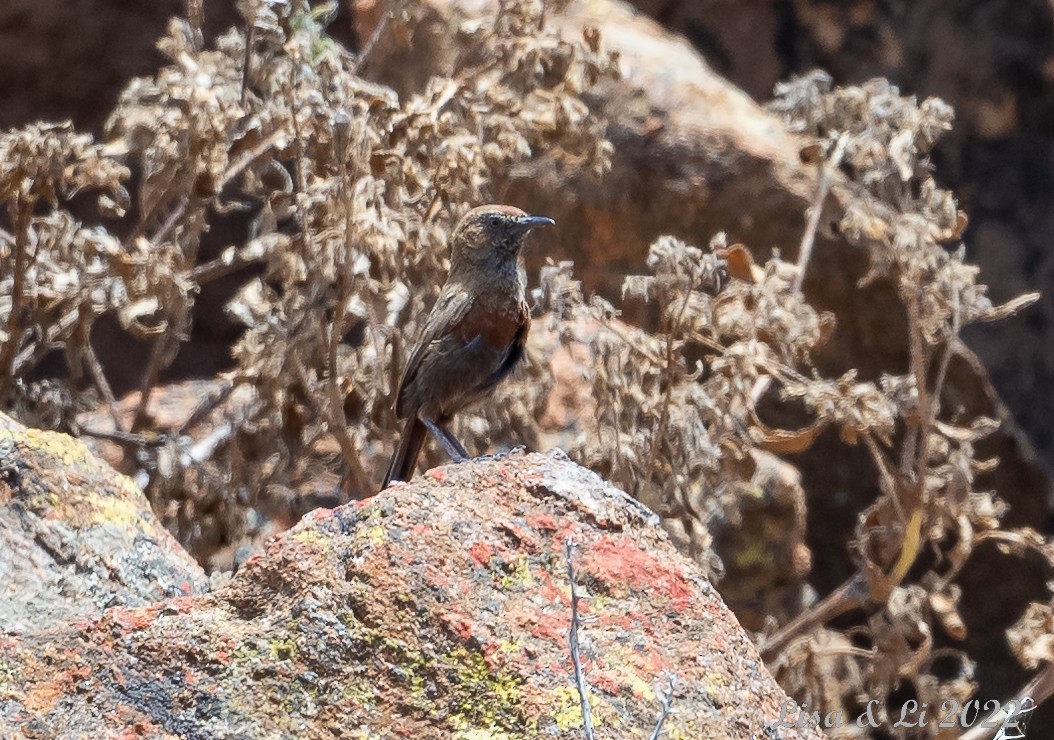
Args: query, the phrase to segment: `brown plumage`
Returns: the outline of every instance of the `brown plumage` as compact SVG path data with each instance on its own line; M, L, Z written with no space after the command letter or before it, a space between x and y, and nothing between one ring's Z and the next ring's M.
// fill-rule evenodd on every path
M455 461L467 460L468 454L447 426L454 414L483 397L511 371L522 355L531 320L526 300L526 282L521 252L526 236L533 227L555 224L550 218L529 215L516 207L490 204L473 209L459 222L451 237L451 263L448 277L408 358L398 389L395 408L398 417L407 419L381 488L386 488L392 480L408 480L412 475L428 430Z

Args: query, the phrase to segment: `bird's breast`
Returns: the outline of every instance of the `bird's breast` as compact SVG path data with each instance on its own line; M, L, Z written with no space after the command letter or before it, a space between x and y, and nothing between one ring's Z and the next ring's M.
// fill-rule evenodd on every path
M494 305L484 300L477 300L456 328L454 334L462 341L466 343L478 341L496 350L503 350L508 347L515 341L525 325L530 322L529 311L525 303L507 303L503 305Z

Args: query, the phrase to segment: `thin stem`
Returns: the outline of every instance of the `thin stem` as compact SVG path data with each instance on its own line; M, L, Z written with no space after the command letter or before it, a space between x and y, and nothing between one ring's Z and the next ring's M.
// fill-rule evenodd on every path
M909 337L909 350L911 370L915 380L920 424L918 431L918 446L914 463L914 481L919 500L912 503L912 509L921 504L925 481L925 475L929 457L929 440L931 424L931 401L926 382L926 354L923 346L921 324L921 312L918 289L909 289L905 300L909 321L908 331Z
M6 398L13 388L16 375L16 360L22 333L22 319L26 272L28 267L29 231L33 207L32 203L25 200L21 194L17 194L12 208L15 231L15 257L12 277L11 304L5 327L7 339L0 357L0 399Z
M252 49L255 39L255 18L247 19L247 25L245 37L245 44L242 68L242 74L239 104L244 107L246 102L250 73L251 73Z
M89 372L105 403L111 406L115 403L116 399L111 387L106 378L104 371L96 353L90 341L90 335L84 343L85 352L84 359L85 364Z
M350 72L354 75L360 74L362 68L374 50L383 34L387 28L394 14L394 8L390 7L390 2L388 7L386 7L380 19L360 51L350 69Z
M844 155L848 139L848 133L842 133L839 138L829 159L820 163L819 170L819 179L817 193L809 212L809 219L800 244L797 271L792 289L793 293L797 294L801 292L808 263L812 253L824 204L831 188L834 174L840 165Z
M684 298L676 316L667 328L664 364L666 386L661 407L659 420L652 438L651 448L649 454L649 465L648 484L651 485L656 471L656 463L659 453L659 447L664 436L669 419L669 411L672 401L673 388L674 382L673 375L675 335L679 328L692 294L690 287L686 289Z
M1023 726L1035 708L1054 695L1054 664L1048 664L1039 673L1016 693L1012 700L998 704L996 711L974 725L969 731L962 735L960 740L989 740L993 738L1004 738L1008 740L1027 737L1022 731ZM1012 716L1007 716L1006 708L1013 703L1018 708ZM1019 734L1006 734L1008 730L1012 732L1016 730Z
M673 711L673 698L676 687L677 681L676 677L672 676L669 679L668 689L662 693L660 698L661 704L661 712L654 729L649 740L659 740L665 722L668 717Z
M928 427L934 424L939 413L941 396L952 356L961 330L961 317L960 294L956 289L952 295L952 323L951 330L945 341L945 346L941 356L932 394L933 403Z
M763 639L758 648L763 660L768 662L774 659L794 638L847 612L862 607L866 602L867 586L866 581L861 574L854 574L849 580L840 586L821 601L803 612L777 632Z
M592 721L590 705L588 696L589 690L582 666L578 633L580 622L578 606L579 598L576 583L576 574L574 562L574 555L577 545L571 537L567 537L565 541L565 555L567 563L567 568L571 589L571 609L572 613L571 624L568 634L569 644L576 685L579 696L583 718L583 732L586 740L594 740L595 733Z
M245 382L245 378L237 378L233 382L225 383L223 387L203 399L190 415L179 428L176 436L182 436L195 427L203 420L216 408L228 399L238 385Z
M166 331L157 336L152 346L148 362L140 383L140 399L132 423L130 431L134 432L140 430L147 422L149 405L156 382L162 368L164 355L169 351L170 334Z

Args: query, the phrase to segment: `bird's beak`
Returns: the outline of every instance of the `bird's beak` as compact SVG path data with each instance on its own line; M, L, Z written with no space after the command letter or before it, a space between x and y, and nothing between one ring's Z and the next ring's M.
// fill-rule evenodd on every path
M552 218L541 216L535 216L529 215L518 218L517 220L517 224L521 229L528 230L535 227L544 226L554 226L556 222Z

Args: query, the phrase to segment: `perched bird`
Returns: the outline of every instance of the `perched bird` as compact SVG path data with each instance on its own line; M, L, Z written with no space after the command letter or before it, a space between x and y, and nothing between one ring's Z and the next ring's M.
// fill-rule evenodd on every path
M451 237L451 259L448 277L407 360L398 389L395 406L397 417L407 419L382 485L382 491L392 480L408 480L413 474L427 430L456 463L468 459L468 453L447 427L454 414L483 397L511 371L522 356L531 319L526 301L526 278L521 251L528 233L534 227L556 224L551 218L529 215L518 208L502 205L487 205L474 208L460 220Z

